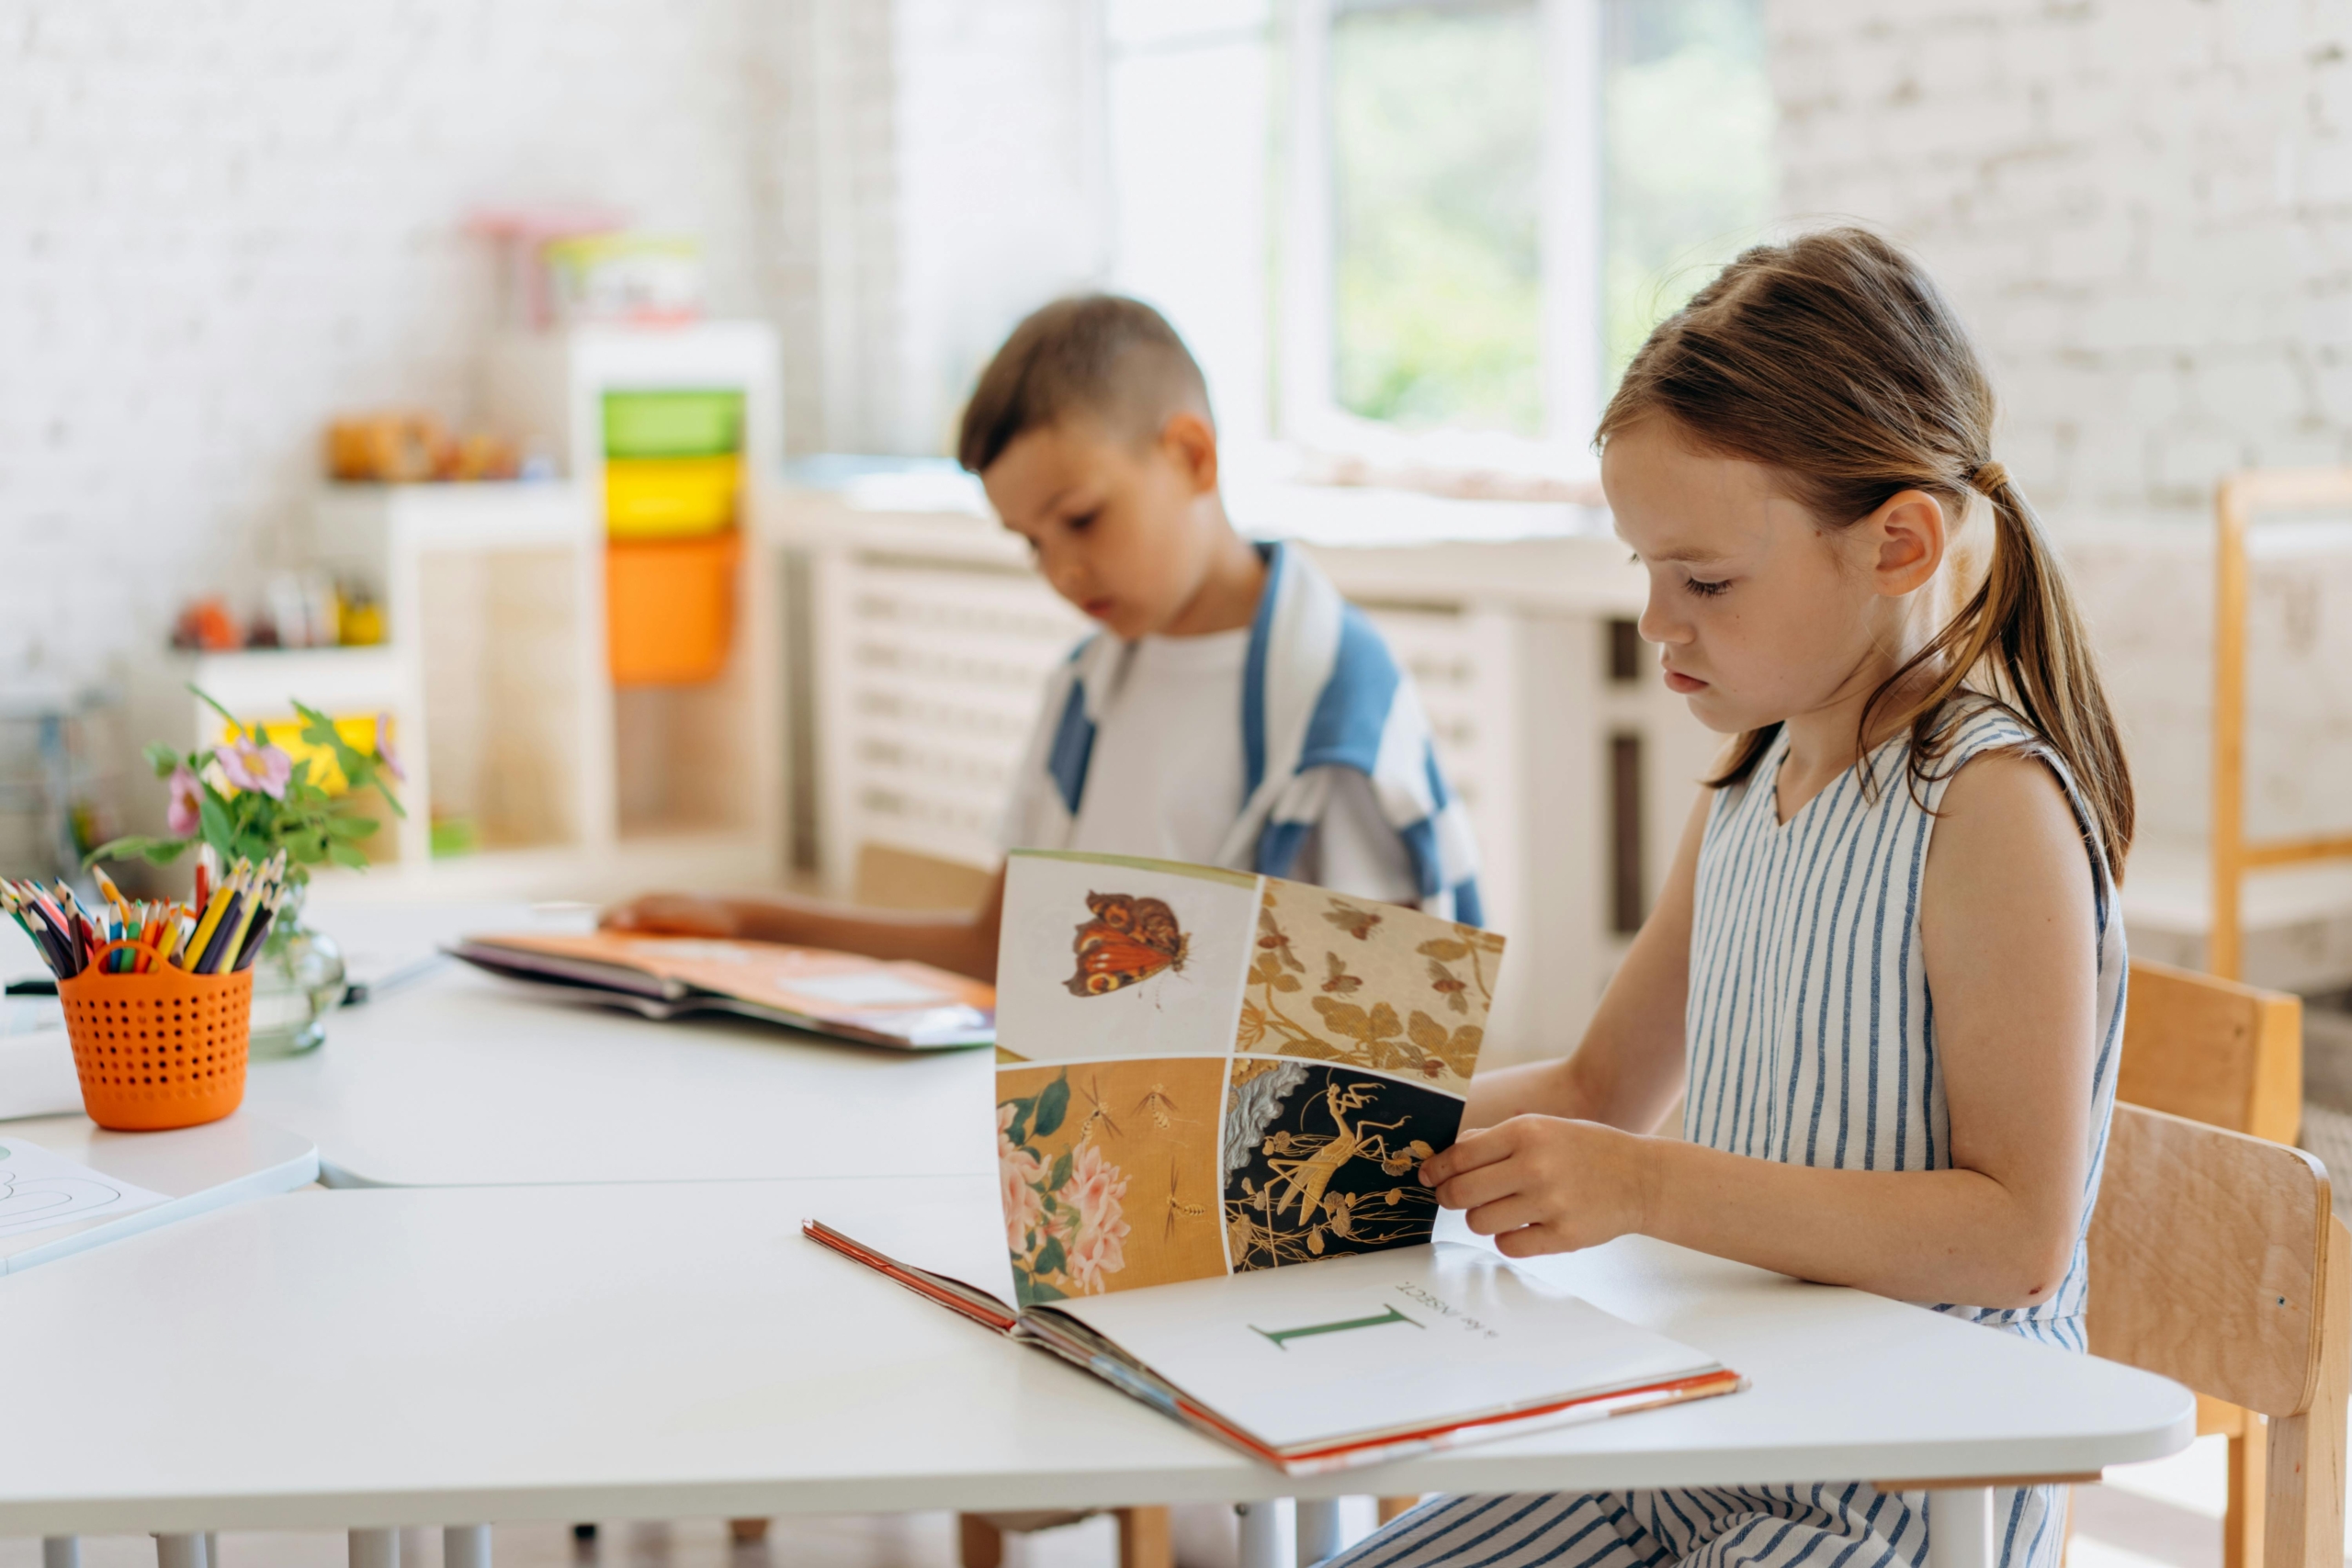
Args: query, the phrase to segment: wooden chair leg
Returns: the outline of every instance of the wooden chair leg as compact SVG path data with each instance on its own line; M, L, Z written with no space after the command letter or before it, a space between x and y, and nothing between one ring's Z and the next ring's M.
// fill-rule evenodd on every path
M1419 1505L1422 1497L1416 1495L1382 1496L1377 1499L1377 1517L1379 1524L1385 1525Z
M1173 1568L1171 1513L1166 1506L1145 1506L1115 1509L1119 1546L1119 1568Z
M1003 1533L992 1521L981 1515L967 1513L958 1516L959 1543L959 1562L962 1568L1001 1568L1004 1553Z
M2273 1568L2307 1568L2341 1563L2344 1552L2347 1395L2352 1387L2352 1237L2340 1218L2330 1218L2322 1297L2319 1364L2312 1392L2301 1415L2269 1418L2264 1474L2265 1507L2263 1556Z
M2258 1418L2248 1414L2245 1429L2227 1438L2227 1486L2223 1529L2223 1568L2261 1568L2264 1511L2266 1499L2265 1469L2267 1435Z
M757 1544L765 1540L769 1530L770 1521L765 1518L729 1518L729 1523L730 1540L737 1545Z

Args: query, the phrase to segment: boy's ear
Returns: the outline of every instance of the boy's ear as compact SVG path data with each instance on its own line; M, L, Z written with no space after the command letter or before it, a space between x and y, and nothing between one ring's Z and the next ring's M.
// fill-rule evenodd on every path
M1208 422L1192 411L1181 411L1170 416L1161 428L1158 442L1161 449L1189 479L1195 495L1214 490L1218 482L1218 457L1216 437Z
M1947 520L1942 505L1931 495L1921 490L1905 490L1888 499L1861 525L1874 535L1872 570L1881 592L1888 596L1905 595L1931 581L1944 559L1948 544Z

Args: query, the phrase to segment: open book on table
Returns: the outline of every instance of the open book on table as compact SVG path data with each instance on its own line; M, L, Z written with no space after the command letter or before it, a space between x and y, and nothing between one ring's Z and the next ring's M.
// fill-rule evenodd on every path
M663 1020L701 1010L732 1013L862 1043L916 1049L986 1044L994 1038L994 989L980 982L918 963L882 961L854 954L761 942L598 931L592 934L521 933L468 937L448 949L454 955L487 971Z
M808 1221L805 1234L980 1324L1038 1344L1200 1430L1296 1474L1340 1469L1496 1436L1730 1392L1739 1379L1707 1355L1591 1307L1476 1246L1430 1243L1437 1206L1416 1168L1457 1135L1504 944L1497 934L1278 879L1166 863L1065 852L1018 852L1010 860L1000 957L997 1092L1001 1223L951 1237Z

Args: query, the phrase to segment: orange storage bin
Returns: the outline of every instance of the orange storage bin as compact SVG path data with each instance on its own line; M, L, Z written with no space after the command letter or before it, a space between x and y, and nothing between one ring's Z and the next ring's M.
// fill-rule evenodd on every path
M684 684L713 681L724 672L731 643L740 535L731 531L712 537L658 541L613 541L607 544L606 576L609 661L613 682L622 685Z
M96 964L57 984L86 1111L101 1127L127 1132L194 1126L225 1118L240 1106L245 1087L253 978L250 971L202 976L169 967L146 945L118 942L102 950L99 957L120 949L146 954L153 962L153 973L101 974Z

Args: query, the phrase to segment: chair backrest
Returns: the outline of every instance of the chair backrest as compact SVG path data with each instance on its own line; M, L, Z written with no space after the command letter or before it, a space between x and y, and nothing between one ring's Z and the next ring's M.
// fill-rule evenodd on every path
M2352 1350L2352 1235L2333 1216L2329 1181L2321 1162L2294 1147L2129 1104L2116 1106L2098 1201L2090 1229L2089 1343L2094 1353L2168 1376L2198 1391L2270 1416L2265 1568L2341 1568L2348 1348Z
M2132 965L2117 1095L2124 1101L2285 1144L2296 1141L2301 1120L2301 1003L2298 998L2159 964L2135 960Z

